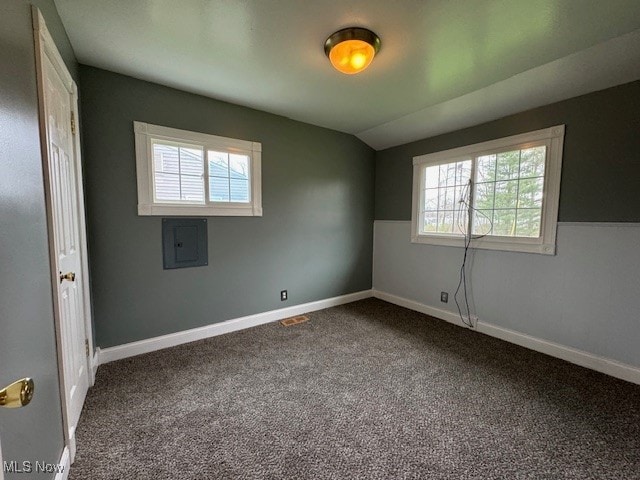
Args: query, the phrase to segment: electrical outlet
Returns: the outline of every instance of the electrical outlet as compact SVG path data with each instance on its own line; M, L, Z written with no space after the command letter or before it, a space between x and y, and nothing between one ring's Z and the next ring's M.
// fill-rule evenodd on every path
M280 293L281 301L286 301L288 298L288 294L287 290L282 290Z
M440 301L444 303L448 303L448 296L449 296L448 292L443 292L445 291L441 292Z

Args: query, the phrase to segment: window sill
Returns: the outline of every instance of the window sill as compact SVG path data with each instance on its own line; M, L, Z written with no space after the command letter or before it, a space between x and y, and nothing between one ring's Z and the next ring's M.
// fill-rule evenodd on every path
M504 240L486 238L471 240L470 248L476 249L493 250L515 252L530 253L546 255L555 255L556 246L554 244L544 243L537 241L527 241L515 242L512 240ZM411 243L456 247L463 248L465 244L464 237L440 236L411 235Z
M197 205L144 205L138 204L138 215L141 216L262 216L262 208L250 205L246 206L237 206L239 205L225 206Z

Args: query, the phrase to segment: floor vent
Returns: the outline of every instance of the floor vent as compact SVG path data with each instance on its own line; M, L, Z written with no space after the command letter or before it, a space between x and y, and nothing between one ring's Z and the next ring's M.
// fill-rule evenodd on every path
M302 315L298 316L285 319L280 321L281 324L286 327L291 326L308 321L310 319L306 316Z

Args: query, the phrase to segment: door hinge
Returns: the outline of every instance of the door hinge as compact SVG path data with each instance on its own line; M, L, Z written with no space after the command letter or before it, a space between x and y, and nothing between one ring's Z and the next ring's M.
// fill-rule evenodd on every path
M72 135L75 135L76 133L76 125L74 112L71 112L71 131Z
M90 353L89 340L87 339L85 339L85 348L86 356L89 357Z

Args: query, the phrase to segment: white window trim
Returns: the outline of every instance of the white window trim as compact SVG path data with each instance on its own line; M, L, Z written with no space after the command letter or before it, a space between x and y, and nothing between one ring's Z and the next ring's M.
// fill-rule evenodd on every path
M541 236L536 238L489 236L472 240L470 244L471 248L523 252L554 255L556 250L556 238L562 159L565 125L558 125L549 128L434 153L413 157L413 178L411 243L417 243L447 246L464 247L465 236L441 234L419 234L418 214L421 203L423 178L425 167L472 158L503 149L507 150L512 147L524 148L533 143L546 145L547 149L545 169L541 229Z
M138 198L138 216L262 216L261 163L261 143L218 136L160 126L134 121L135 146L136 158ZM204 148L205 156L208 150L221 150L231 152L245 153L250 156L250 164L251 202L247 203L229 202L209 202L202 204L174 203L154 203L154 196L152 158L152 140L164 140L181 143L194 143ZM205 169L207 168L207 162L205 157Z

